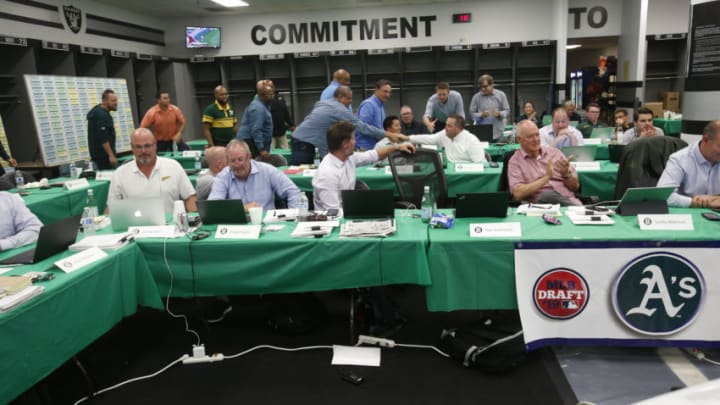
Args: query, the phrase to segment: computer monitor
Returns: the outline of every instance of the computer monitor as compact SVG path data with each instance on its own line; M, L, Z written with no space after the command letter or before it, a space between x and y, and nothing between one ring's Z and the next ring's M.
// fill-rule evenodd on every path
M65 250L72 244L76 242L80 221L80 215L75 215L44 226L40 230L35 248L23 252L0 261L0 265L5 265L28 264L36 263Z
M342 190L343 213L345 218L351 219L362 218L394 218L394 200L393 191L388 189L382 189L380 190Z
M490 192L488 193L472 193L458 194L456 197L456 202L455 206L457 218L474 217L495 217L502 218L507 216L508 206L510 199L510 194L507 192Z
M197 203L198 212L204 225L219 224L244 224L248 222L244 207L244 202L240 199L230 199L228 200L198 200Z
M492 143L493 139L493 124L481 124L479 125L470 125L465 127L465 129L474 134L481 142L485 142Z

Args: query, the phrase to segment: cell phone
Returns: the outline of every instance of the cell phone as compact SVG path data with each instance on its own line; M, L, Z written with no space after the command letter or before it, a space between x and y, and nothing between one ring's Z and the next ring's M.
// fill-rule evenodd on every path
M210 234L210 232L204 231L199 231L201 232L197 232L192 236L192 240L199 240L207 238Z
M363 377L360 376L351 370L345 369L340 369L339 373L343 380L344 380L355 385L357 385L363 382L364 381Z
M500 165L496 162L489 162L489 167L494 168L498 168L499 166Z
M337 216L340 210L333 208L326 210L326 216L331 217Z
M542 217L543 221L549 224L556 225L560 225L561 223L561 221L557 218L551 215L545 214L543 214Z
M717 213L706 212L701 215L706 219L712 221L720 221L720 215L716 214Z

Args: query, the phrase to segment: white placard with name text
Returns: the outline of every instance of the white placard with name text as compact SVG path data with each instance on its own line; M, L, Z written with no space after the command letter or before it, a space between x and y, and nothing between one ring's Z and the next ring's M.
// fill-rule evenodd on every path
M694 230L693 220L691 214L638 214L638 222L641 230Z
M583 144L586 145L598 145L602 144L602 138L587 138L583 140Z
M413 165L396 165L395 167L398 174L398 175L411 174L415 171L414 170ZM385 169L385 173L389 175L392 175L392 170L391 166L386 166Z
M576 171L599 171L600 169L600 162L598 161L587 161L583 162L569 162L575 167Z
M484 172L484 164L482 163L457 163L459 164L455 164L455 172L461 173L462 172L472 173L473 172Z
M521 224L518 222L503 222L501 223L480 223L470 224L469 229L471 237L521 237Z
M100 171L96 173L95 181L96 180L107 181L111 181L114 173L114 171Z
M182 152L182 157L201 157L202 155L202 151L191 150L187 150Z
M63 187L66 190L70 191L89 187L90 186L88 181L87 178L82 178L78 179L70 180L64 182Z
M152 238L173 238L178 237L183 235L176 231L176 225L164 225L162 226L133 226L128 228L128 232L134 235L135 239Z
M215 235L215 239L258 239L261 231L261 225L218 225Z
M302 172L302 176L305 177L314 177L317 171L317 169L304 169Z
M70 273L107 256L107 253L97 247L93 247L57 261L54 264L66 273Z

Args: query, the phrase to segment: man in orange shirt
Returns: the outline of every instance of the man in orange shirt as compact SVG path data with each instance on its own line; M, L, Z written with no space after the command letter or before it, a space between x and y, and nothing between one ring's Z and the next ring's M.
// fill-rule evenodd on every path
M157 152L173 151L173 142L177 143L179 150L189 149L181 143L182 139L182 133L185 128L185 119L183 113L177 106L170 104L170 97L168 92L164 90L159 90L156 97L157 104L149 109L142 120L140 127L151 129L157 141Z

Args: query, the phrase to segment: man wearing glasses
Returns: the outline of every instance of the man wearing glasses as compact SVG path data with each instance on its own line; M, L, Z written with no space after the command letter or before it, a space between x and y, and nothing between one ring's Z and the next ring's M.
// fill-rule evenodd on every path
M111 180L108 198L108 203L115 200L128 199L137 199L159 197L163 199L165 213L169 213L173 211L174 200L183 200L187 211L197 211L196 204L196 193L182 166L175 160L157 156L156 140L151 131L145 128L138 128L131 134L131 146L134 159L116 170Z
M601 110L598 104L594 103L588 103L586 110L586 119L579 124L577 128L582 134L584 138L590 138L594 128L605 128L609 126L606 123L599 120Z
M472 97L470 105L470 112L475 124L488 124L493 125L493 141L499 141L503 135L504 127L504 120L508 115L510 111L507 96L500 90L494 89L494 78L488 74L484 74L477 80L481 90Z

